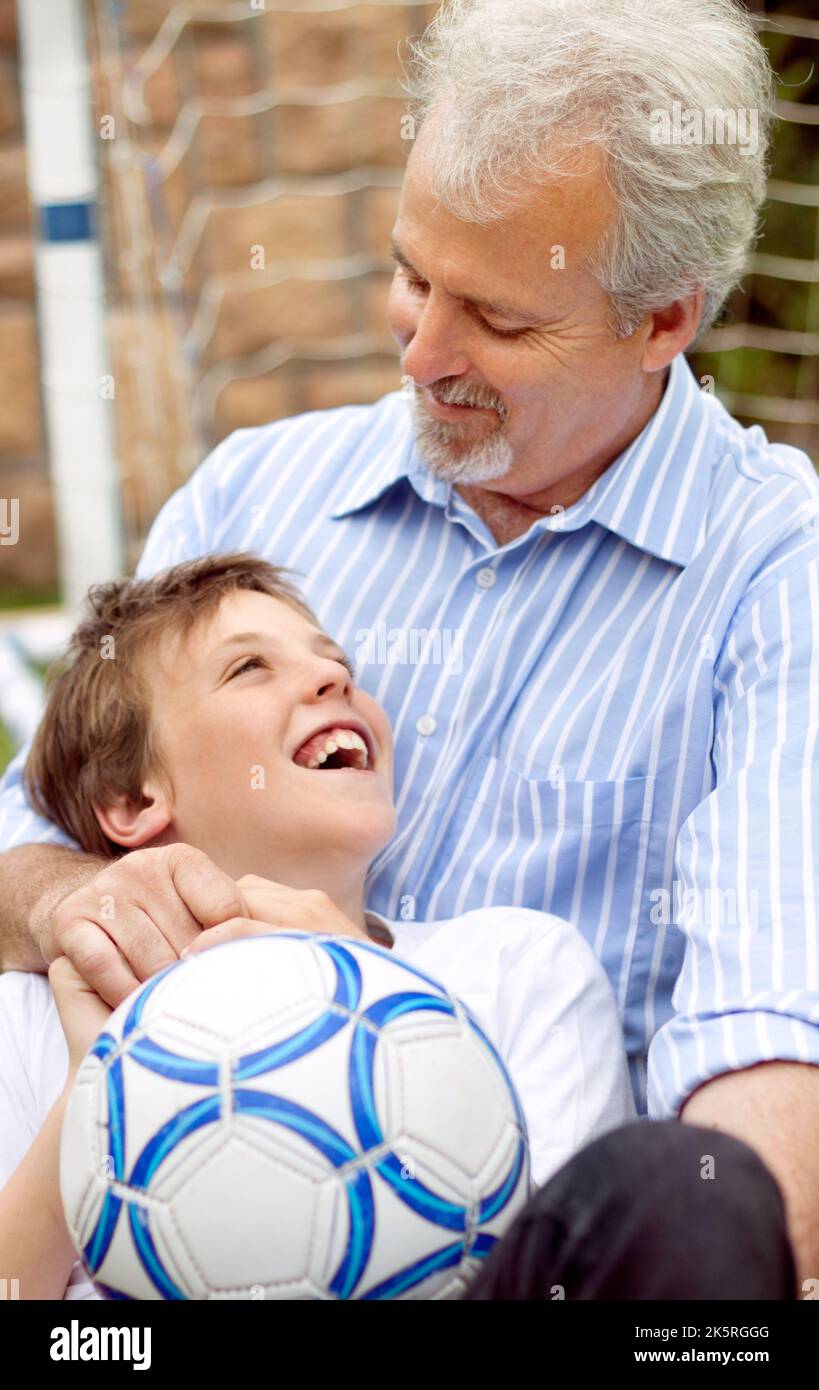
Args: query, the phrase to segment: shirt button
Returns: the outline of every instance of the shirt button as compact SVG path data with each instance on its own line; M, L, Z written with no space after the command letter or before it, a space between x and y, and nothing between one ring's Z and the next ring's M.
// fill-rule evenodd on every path
M416 728L418 733L425 736L433 733L437 727L437 722L434 717L427 715L421 715L416 722Z
M487 589L493 586L496 581L496 573L491 567L484 567L477 571L476 577L476 581L479 587Z

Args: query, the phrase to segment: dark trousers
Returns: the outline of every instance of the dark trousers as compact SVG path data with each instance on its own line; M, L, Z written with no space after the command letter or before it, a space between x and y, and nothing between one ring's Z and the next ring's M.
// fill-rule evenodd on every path
M464 1298L475 1300L664 1300L791 1300L797 1298L794 1258L787 1234L783 1198L771 1172L745 1143L716 1131L676 1121L637 1121L610 1132L577 1153L537 1191L487 1259Z

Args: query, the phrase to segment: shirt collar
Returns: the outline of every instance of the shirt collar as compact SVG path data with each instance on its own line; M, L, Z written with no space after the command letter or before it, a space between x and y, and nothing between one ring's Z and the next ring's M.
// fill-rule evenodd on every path
M399 954L405 951L412 953L417 947L439 931L443 925L440 921L424 922L412 920L391 920L369 909L364 914L366 927L372 941L389 949L397 949Z
M714 416L682 353L672 361L661 403L640 434L576 502L565 510L539 519L533 527L551 531L575 530L594 521L644 551L683 566L689 563L702 545L713 458ZM445 507L451 493L451 485L430 475L414 444L411 409L402 392L394 392L379 404L395 403L391 423L391 447L380 449L371 467L356 475L331 515L336 519L369 505L401 479L406 479L424 501Z
M364 914L366 927L372 940L379 944L391 949L394 943L395 935L388 920L371 910L366 910Z
M661 403L640 434L573 505L554 517L543 518L547 530L571 530L594 521L645 551L682 566L689 563L703 543L712 466L715 428L712 411L685 358L680 354L672 361Z
M351 459L348 473L349 483L341 485L336 493L337 501L330 514L333 519L342 518L373 503L399 480L421 473L433 489L442 489L444 498L448 495L449 485L432 478L427 472L414 445L414 434L411 408L403 391L395 391L383 397L373 407L372 426ZM426 500L437 500L422 493Z

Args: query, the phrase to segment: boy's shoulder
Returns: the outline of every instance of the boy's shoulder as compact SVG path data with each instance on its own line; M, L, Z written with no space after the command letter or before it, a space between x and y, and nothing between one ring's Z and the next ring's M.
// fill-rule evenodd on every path
M417 951L429 962L436 956L444 965L451 959L468 965L475 972L500 977L515 969L524 959L550 961L558 956L571 956L573 965L585 975L602 972L602 967L584 937L571 923L553 914L520 906L498 906L494 905L470 910L456 917L429 922L390 921L389 926L394 938L394 950L411 958Z
M3 1023L19 1023L27 1028L48 1016L56 1007L47 974L10 970L0 973L0 1013Z
M44 1103L52 1093L56 1079L61 1082L67 1061L67 1049L54 998L47 975L31 972L7 971L0 974L0 1073L29 1078L35 1102Z
M0 1189L14 1171L36 1134L64 1082L67 1065L67 1048L47 976L24 972L8 971L0 974Z

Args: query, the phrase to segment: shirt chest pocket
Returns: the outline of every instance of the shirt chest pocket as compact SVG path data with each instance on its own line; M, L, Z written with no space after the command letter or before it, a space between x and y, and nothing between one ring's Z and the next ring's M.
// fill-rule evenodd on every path
M636 922L645 878L655 786L655 777L630 777L612 780L570 780L558 774L550 778L530 778L496 757L483 756L473 766L448 820L441 845L438 915L454 915L480 904L514 904L554 913L580 926L591 943L601 950L605 928L614 910L619 920Z

